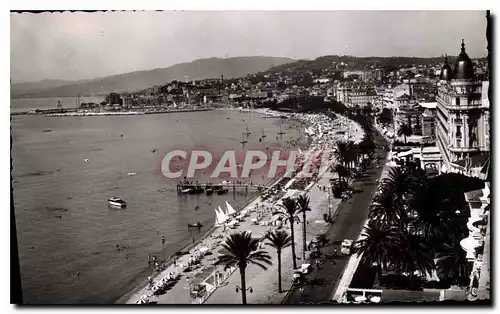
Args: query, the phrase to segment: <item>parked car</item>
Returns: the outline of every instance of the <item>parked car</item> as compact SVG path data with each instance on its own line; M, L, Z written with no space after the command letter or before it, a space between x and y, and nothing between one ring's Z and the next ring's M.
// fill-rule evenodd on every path
M206 291L206 285L200 284L196 284L192 286L190 293L192 298L194 298L201 297Z
M346 239L342 242L341 247L341 254L348 255L350 255L352 250L353 244L353 240L347 239Z

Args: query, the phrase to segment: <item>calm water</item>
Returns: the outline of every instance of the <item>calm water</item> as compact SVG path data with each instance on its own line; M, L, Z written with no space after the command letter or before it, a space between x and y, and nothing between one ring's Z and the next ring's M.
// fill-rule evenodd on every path
M287 132L282 139L275 139L279 128L279 119L265 119L258 114L232 111L205 112L121 117L64 117L16 116L12 117L14 199L16 215L23 293L26 303L111 303L144 280L151 271L146 261L149 252L165 259L201 235L195 230L188 232L186 223L200 221L205 225L202 232L210 227L214 220L213 206L228 200L236 207L246 201L251 195L232 195L218 196L194 195L178 196L175 190L175 182L166 180L160 173L161 160L166 152L173 149L210 147L215 152L231 149L241 149L241 132L248 126L252 133L244 149L284 148L287 140L300 136L291 121L285 120L282 128ZM116 195L127 199L128 207L122 211L108 209L106 199ZM268 137L260 144L258 140L263 128ZM256 183L261 181L261 175L251 178ZM161 235L166 237L166 245L161 246ZM128 176L128 172L137 172L136 176ZM193 210L196 205L201 206L198 211ZM41 132L50 128L52 132ZM150 151L156 147L156 154Z

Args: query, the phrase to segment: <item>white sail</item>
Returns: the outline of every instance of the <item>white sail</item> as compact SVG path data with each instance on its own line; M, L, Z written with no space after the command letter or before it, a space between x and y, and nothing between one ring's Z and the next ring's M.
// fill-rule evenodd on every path
M228 219L229 221L229 218L227 214L227 213L224 212L220 206L218 206L218 210L220 214L220 220L222 223L227 221Z
M227 213L228 215L232 215L236 213L236 212L232 206L227 202L229 201L226 201Z
M228 217L222 212L219 210L220 208L220 206L218 210L217 208L215 209L214 209L216 214L216 218L217 224L222 224L227 221Z

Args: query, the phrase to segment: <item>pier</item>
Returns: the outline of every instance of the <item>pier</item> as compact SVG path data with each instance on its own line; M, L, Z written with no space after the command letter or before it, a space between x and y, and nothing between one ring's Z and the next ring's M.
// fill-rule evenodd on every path
M205 193L208 195L215 193L216 194L228 194L231 189L234 194L238 189L239 191L244 190L246 194L250 190L262 192L265 188L265 185L260 184L240 183L227 183L225 184L221 183L215 184L211 183L187 182L181 182L177 184L177 193L182 194L198 194Z

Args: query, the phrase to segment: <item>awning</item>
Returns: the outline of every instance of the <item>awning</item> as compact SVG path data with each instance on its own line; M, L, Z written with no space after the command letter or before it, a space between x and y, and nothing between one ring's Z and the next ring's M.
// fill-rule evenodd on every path
M460 244L463 249L468 252L473 252L474 249L481 246L481 241L471 237L467 237L460 241Z
M398 153L398 155L396 156L401 157L405 157L409 156L413 154L413 151L411 150L407 151Z

